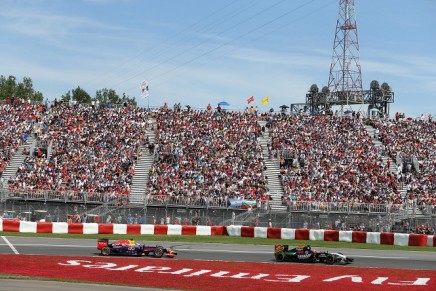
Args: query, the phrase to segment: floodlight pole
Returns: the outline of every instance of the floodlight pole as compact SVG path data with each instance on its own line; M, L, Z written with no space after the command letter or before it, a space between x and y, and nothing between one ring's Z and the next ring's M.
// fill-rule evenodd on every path
M329 76L328 87L331 93L329 102L343 106L345 105L364 104L363 95L363 91L361 71L361 67L359 61L359 49L357 27L355 15L354 0L340 0L339 15L337 21L336 30L333 48L333 53Z

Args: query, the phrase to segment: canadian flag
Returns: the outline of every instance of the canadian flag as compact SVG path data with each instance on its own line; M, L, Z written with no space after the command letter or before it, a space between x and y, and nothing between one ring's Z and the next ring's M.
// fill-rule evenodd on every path
M143 81L140 86L141 92L142 99L143 98L147 98L149 95L149 90L148 83L147 81Z

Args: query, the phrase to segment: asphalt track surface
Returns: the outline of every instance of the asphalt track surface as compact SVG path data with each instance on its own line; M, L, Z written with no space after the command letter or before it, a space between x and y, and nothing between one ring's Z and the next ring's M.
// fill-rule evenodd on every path
M288 262L275 262L273 254L273 245L244 245L191 243L183 242L156 242L138 241L139 243L151 245L161 245L165 247L171 247L177 251L179 255L173 260L205 260L228 261L263 262L282 264L293 264ZM26 254L55 255L99 256L99 252L96 248L96 239L75 239L31 237L0 236L0 254ZM357 249L335 249L315 248L320 251L326 250L340 252L355 259L352 265L345 266L348 268L353 267L391 268L425 270L436 270L436 252L371 250ZM0 291L7 290L30 290L24 286L14 284L28 284L29 281L6 280L2 279L0 286ZM33 290L59 290L59 281L54 285L55 289L50 288L51 282L39 281L37 289L35 284L31 284ZM77 284L65 284L64 290L81 290ZM94 291L101 290L112 290L105 286L100 288L96 285L92 287ZM121 287L116 290L137 290L138 288ZM158 290L141 288L141 290Z

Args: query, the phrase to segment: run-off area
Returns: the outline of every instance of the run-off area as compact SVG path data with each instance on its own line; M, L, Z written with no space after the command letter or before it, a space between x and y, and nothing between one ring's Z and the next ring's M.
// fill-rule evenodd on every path
M306 290L310 288L329 290L355 289L364 290L399 290L404 288L412 290L436 290L436 271L424 270L410 270L379 268L368 268L341 266L330 266L309 264L239 262L188 260L180 260L144 258L63 256L27 255L7 255L3 254L0 258L0 273L38 277L85 281L136 286L197 290L237 289L242 290L281 290L288 288L295 290Z

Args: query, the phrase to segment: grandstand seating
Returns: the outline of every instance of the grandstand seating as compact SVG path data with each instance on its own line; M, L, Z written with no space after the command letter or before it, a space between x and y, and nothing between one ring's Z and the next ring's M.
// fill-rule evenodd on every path
M0 104L0 172L4 171L21 145L32 135L37 143L45 147L41 153L38 147L27 156L14 174L4 184L14 197L56 200L106 202L135 192L135 201L142 201L141 195L145 195L144 200L155 204L227 207L232 203L247 202L248 207L256 207L270 200L274 180L281 183L280 195L281 203L285 208L298 209L303 205L334 208L338 205L356 205L364 203L375 205L403 205L434 206L436 202L436 121L415 119L389 120L373 120L324 116L299 116L270 113L259 115L248 112L170 109L165 107L153 112L133 107L112 108L60 103L50 107L34 104ZM147 159L148 165L144 167L145 159L141 159L149 144L147 138L153 137L155 147ZM365 126L377 128L380 147L375 145ZM156 120L152 129L148 120ZM401 161L400 167L395 165L399 156ZM276 165L280 172L272 172ZM142 173L134 178L141 167ZM383 157L384 153L394 160ZM262 125L268 128L262 132ZM149 166L150 174L145 173Z

